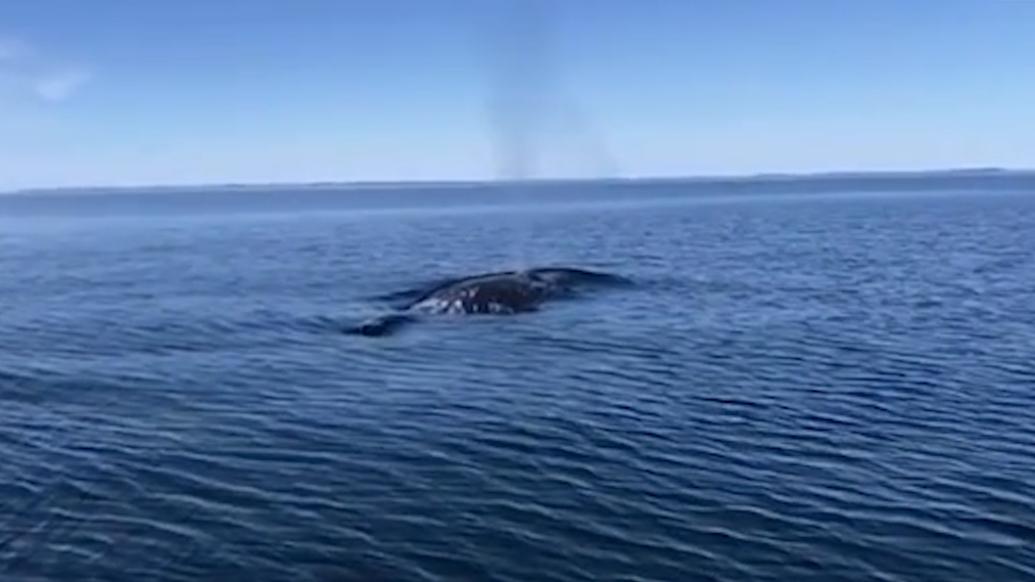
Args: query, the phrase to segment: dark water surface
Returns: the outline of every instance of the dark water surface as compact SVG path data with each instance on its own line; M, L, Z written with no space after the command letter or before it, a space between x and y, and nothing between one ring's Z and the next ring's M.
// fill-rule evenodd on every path
M553 202L509 196L507 204L485 204L486 192L441 190L307 195L190 194L6 198L0 209L0 580L271 580L1035 580L1035 196L1023 192L795 193L683 196L675 184L638 196L582 196ZM635 287L546 305L540 312L513 317L440 318L377 340L340 334L340 328L384 311L379 296L443 278L526 264L592 267L633 278Z

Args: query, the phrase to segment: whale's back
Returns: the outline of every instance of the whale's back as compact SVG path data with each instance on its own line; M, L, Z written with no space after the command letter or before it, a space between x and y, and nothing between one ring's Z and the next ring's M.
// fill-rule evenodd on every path
M550 291L551 284L520 273L504 273L460 280L436 289L414 302L410 309L423 312L438 313L481 313L502 314L517 313L534 309L546 298Z
M372 319L347 330L351 333L370 336L388 335L422 314L514 314L536 310L545 300L566 295L579 286L619 285L630 283L625 277L573 268L545 267L525 270L491 273L440 282L429 289L404 291L386 297L393 299L406 299L397 312Z

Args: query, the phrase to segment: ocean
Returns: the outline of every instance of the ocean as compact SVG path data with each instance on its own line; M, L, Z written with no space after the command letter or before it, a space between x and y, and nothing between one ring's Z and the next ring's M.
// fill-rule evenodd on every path
M1034 580L1035 557L1035 178L969 177L792 179L286 187L18 194L0 198L0 579L14 581L625 580L629 581L760 580ZM430 317L386 338L346 335L343 328L389 310L385 296L450 277L532 266L586 267L630 278L632 286L546 304L534 313L506 316Z

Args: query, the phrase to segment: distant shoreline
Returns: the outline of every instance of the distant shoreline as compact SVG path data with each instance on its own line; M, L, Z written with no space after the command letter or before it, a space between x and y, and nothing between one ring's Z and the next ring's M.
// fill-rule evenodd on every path
M856 180L889 180L975 178L1035 178L1035 169L967 168L930 170L878 171L837 171L806 173L764 173L739 175L660 176L592 178L540 178L519 180L477 179L392 181L387 180L254 183L221 183L201 184L57 187L25 188L0 192L0 196L90 194L111 194L118 193L153 194L195 192L209 190L246 192L266 192L276 190L358 190L499 187L518 185L538 186L572 184L694 184L809 182Z

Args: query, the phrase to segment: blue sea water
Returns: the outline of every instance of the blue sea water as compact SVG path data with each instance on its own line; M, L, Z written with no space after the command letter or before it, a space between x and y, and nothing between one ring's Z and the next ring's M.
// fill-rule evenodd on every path
M265 580L661 580L1033 580L1035 567L1035 183L931 181L767 182L395 187L344 189L93 193L5 196L0 205L0 579L16 581ZM385 339L349 336L339 330L387 309L380 297L447 277L530 265L565 265L598 269L632 278L634 286L546 305L536 314L432 318Z

